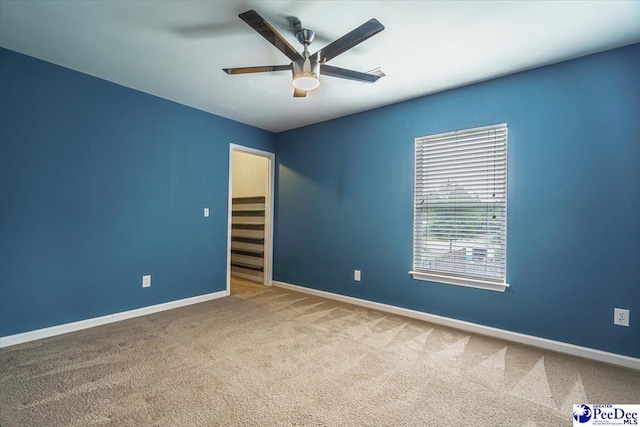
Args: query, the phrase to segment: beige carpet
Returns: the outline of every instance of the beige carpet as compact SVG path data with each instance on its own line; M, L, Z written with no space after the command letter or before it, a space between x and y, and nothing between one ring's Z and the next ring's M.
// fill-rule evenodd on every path
M474 335L417 321L285 290L252 285L239 287L230 297L0 350L0 423L2 427L25 426L203 426L234 425L363 426L571 426L571 409L573 403L640 403L640 373Z

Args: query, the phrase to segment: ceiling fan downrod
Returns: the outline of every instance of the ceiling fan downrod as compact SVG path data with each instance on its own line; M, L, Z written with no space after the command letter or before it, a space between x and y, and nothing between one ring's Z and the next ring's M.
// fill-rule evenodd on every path
M297 39L304 47L305 52L309 51L308 50L308 46L314 41L315 37L315 31L307 29L302 29L298 30L299 22L296 26L296 32L295 34Z

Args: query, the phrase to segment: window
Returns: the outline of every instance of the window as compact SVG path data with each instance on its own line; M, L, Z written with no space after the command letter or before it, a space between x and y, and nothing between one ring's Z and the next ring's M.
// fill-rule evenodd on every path
M507 124L499 125L415 138L414 240L412 276L417 279L503 291L509 286L506 282L506 219L507 197Z

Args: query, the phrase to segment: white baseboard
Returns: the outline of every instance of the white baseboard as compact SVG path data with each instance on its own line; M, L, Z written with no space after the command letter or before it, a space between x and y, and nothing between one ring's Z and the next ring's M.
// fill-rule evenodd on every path
M469 322L395 306L313 289L274 280L273 285L279 287L314 295L347 303L394 314L417 319L461 330L508 341L515 342L553 351L637 370L640 370L640 359L618 354L534 336L491 327Z
M155 305L88 319L64 324L7 336L0 337L0 348L7 347L23 343L64 334L133 318L203 302L227 296L229 295L227 290L221 291Z

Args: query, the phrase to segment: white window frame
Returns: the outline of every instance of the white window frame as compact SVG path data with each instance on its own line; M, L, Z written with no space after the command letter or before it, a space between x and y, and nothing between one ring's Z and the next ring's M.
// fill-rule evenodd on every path
M430 270L416 266L416 247L417 203L417 188L419 184L423 185L426 180L417 175L420 171L417 163L418 157L418 144L424 144L430 140L462 136L474 132L487 131L500 129L504 129L506 133L505 152L504 160L506 169L508 169L508 129L507 124L496 125L439 134L416 138L414 141L415 146L414 161L414 213L413 224L414 228L413 241L413 270L409 272L414 279L454 285L470 287L501 292L503 292L510 286L506 281L506 271L507 239L506 230L508 197L507 196L507 173L505 169L504 183L505 187L504 217L504 271L501 278L497 280L486 279L478 276L443 273L435 270Z

